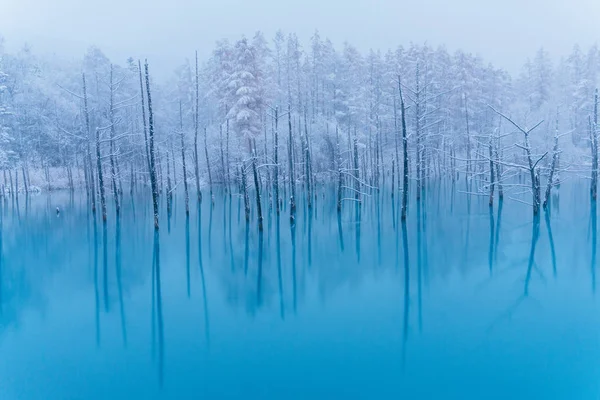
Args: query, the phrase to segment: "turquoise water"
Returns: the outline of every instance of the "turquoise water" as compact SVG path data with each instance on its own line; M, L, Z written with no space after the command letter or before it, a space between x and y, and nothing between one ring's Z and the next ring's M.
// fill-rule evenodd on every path
M411 204L405 231L398 219L398 207L386 193L366 199L358 215L354 203L346 203L341 218L337 217L333 192L321 191L312 213L300 202L295 228L291 228L287 209L280 218L266 217L262 238L254 222L247 228L239 198L216 193L214 207L205 198L200 214L194 206L186 220L181 194L176 198L172 217L162 210L160 234L153 234L149 199L124 197L122 217L118 227L111 209L106 229L100 219L94 224L85 206L85 197L62 194L31 197L29 204L4 202L2 210L0 269L0 398L4 400L51 399L433 399L596 399L600 394L600 305L596 291L595 247L597 225L584 184L563 185L550 217L534 223L529 206L509 199L490 213L485 197L468 196L443 185L432 185L421 206Z

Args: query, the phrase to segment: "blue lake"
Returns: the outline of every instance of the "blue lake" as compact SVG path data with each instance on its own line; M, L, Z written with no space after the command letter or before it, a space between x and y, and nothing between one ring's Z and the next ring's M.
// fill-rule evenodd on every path
M240 198L216 193L213 207L206 194L200 212L194 204L186 220L181 192L177 195L170 219L162 202L160 232L154 235L149 198L124 196L121 220L117 226L112 207L105 227L99 217L94 224L83 195L61 193L19 198L19 205L9 199L2 206L0 269L0 399L324 399L597 399L600 395L600 294L596 294L596 211L591 209L586 184L574 182L561 186L559 198L553 199L551 215L534 222L529 205L507 199L490 213L486 197L469 196L445 184L433 183L420 204L412 200L406 225L400 224L398 203L386 192L366 198L359 212L349 201L338 219L334 193L322 188L311 212L301 200L293 229L286 209L278 219L271 211L265 219L263 236L259 234L253 214L247 227Z

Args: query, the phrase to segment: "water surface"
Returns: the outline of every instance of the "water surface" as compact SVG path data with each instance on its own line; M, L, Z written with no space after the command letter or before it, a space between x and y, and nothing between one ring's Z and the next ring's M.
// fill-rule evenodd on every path
M411 202L407 224L400 223L398 202L387 192L371 195L359 209L349 201L338 219L334 193L321 188L312 211L300 200L295 226L290 225L289 210L265 216L265 233L259 234L253 214L247 226L240 198L216 192L213 206L208 200L185 216L182 194L177 194L171 217L162 203L160 233L153 234L150 201L146 196L124 197L121 221L117 224L111 208L107 224L93 220L82 196L57 193L2 203L0 270L0 399L320 399L345 398L368 399L504 399L508 398L597 399L600 391L600 307L596 293L596 210L591 208L584 183L563 185L549 217L534 221L529 206L509 199L489 210L486 197L468 196L444 183L433 183L421 203Z

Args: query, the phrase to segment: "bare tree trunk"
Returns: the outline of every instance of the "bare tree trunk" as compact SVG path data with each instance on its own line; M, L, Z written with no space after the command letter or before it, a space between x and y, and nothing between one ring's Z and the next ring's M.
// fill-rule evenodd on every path
M558 129L558 113L557 111L556 127L554 141L552 161L545 193L545 197L543 203L543 207L546 211L550 198L551 190L554 183L554 176L555 170L557 166L559 153L558 138L559 140Z
M416 70L416 97L415 101L416 113L415 129L416 137L416 173L417 177L416 198L419 201L421 197L421 189L422 181L421 182L422 173L421 175L422 169L421 160L422 156L421 151L422 141L420 124L421 120L420 88L419 73L419 66L417 63Z
M119 217L120 213L120 208L119 195L117 187L116 179L115 158L115 147L114 143L115 131L114 108L114 96L113 73L113 66L111 63L110 70L110 107L109 111L110 133L110 156L111 176L112 190L115 204L115 208L117 217Z
M547 154L547 152L544 154L534 162L532 158L531 146L529 139L529 134L542 124L543 120L539 122L530 129L524 129L508 117L493 108L494 107L489 106L492 110L505 119L518 129L522 133L524 134L525 146L516 145L525 151L527 157L529 174L530 174L533 205L533 215L538 216L541 200L539 174L539 169L536 169L537 165Z
M12 169L9 168L9 172L10 186L11 198L14 198L15 192L15 187L13 186ZM18 191L18 186L17 189Z
M241 178L242 189L244 200L244 204L245 216L246 222L249 222L250 214L250 210L247 180L247 177L244 164L243 161L240 168Z
M151 174L151 159L149 150L148 135L148 131L146 119L144 99L144 89L143 84L141 63L139 59L138 62L140 87L141 94L140 92L142 114L143 124L143 129L145 149L147 169L150 176Z
M226 177L225 164L224 150L223 139L222 124L219 124L219 132L220 152L221 170L223 182L224 183L226 182L225 175Z
M289 136L288 149L289 169L290 189L291 193L290 198L290 221L293 223L295 219L296 206L295 197L295 181L294 166L293 155L294 149L292 132L291 113L291 107L288 103L288 118Z
M173 181L174 187L177 187L177 177L175 159L175 154L173 144L173 140L171 139L168 141L170 142L171 154L172 165L173 177Z
M489 207L493 207L494 191L494 172L493 151L493 142L492 135L490 132L489 143L489 154L490 176L490 188L489 203Z
M200 204L202 201L202 195L200 187L199 179L198 154L198 146L197 142L198 136L199 112L199 83L198 60L197 50L195 56L195 107L194 130L195 135L194 140L194 152L196 188L197 190L197 200Z
M401 214L401 220L405 222L407 215L407 207L408 185L408 177L409 172L408 167L408 143L406 127L405 110L405 106L402 94L400 75L398 77L399 97L401 108L402 142L403 140L403 186Z
M263 232L263 219L261 201L260 187L256 164L257 162L256 143L254 143L253 155L252 160L252 165L254 181L255 186L256 198L257 207L258 223L259 231Z
M354 166L354 180L355 200L360 207L361 204L361 198L360 196L361 192L361 188L359 170L358 146L357 144L358 142L356 135L355 134L353 141L353 150L354 158L353 156Z
M150 166L150 177L152 190L155 231L159 229L159 220L158 197L158 190L156 176L154 141L154 124L152 108L149 75L148 64L146 60L145 65L145 76L148 106L148 110L149 118L148 122L149 140Z
M180 133L181 149L181 153L183 168L184 197L185 199L185 208L186 216L190 215L189 214L189 196L187 178L187 170L185 153L184 134L183 127L182 108L181 101L179 102L180 120ZM196 173L197 176L197 170Z
M305 132L305 164L306 182L308 209L312 208L312 184L311 180L312 170L311 158L310 149L310 144L308 128L306 110L304 114Z
M166 151L165 151L167 159L166 161L167 171L167 183L166 190L167 210L167 214L171 216L172 200L172 186L171 182L170 165L170 161L169 154L168 150Z
M343 178L342 167L342 163L341 150L339 134L338 125L336 125L336 145L337 157L338 179L338 189L337 208L338 214L341 213L342 203Z
M207 130L205 126L204 131L204 147L207 166L207 171L209 179L209 191L211 199L211 203L212 201L214 204L213 194L212 177L209 158L207 144Z
M28 196L29 194L29 190L27 177L26 174L25 167L22 163L21 167L22 173L23 178L25 195Z
M279 187L279 167L278 152L279 148L278 139L278 107L275 107L275 117L274 140L274 164L275 162L274 171L274 192L275 194L276 212L278 216L280 213Z
M100 196L102 215L103 222L104 220L105 222L107 218L106 203L105 190L104 186L102 166L100 144L100 132L99 128L96 128L96 154L97 166L98 180Z
M89 177L89 189L91 202L91 206L93 214L95 214L96 210L95 183L92 160L92 157L90 141L91 130L90 129L89 112L87 98L87 90L86 83L85 74L82 74L83 88L84 112L86 127L86 138L87 160L88 169Z
M596 201L597 196L598 174L598 136L597 125L598 103L598 91L596 90L594 101L594 121L589 117L589 132L591 144L592 160L592 174L591 191L591 195L592 201Z
M504 194L503 192L503 188L501 180L502 175L501 174L500 158L499 151L499 146L500 148L499 142L496 147L495 155L496 157L496 179L498 187L498 195L500 203L503 199Z
M227 173L226 178L227 190L229 194L231 198L231 192L230 181L231 179L230 174L229 143L229 119L227 119L226 122L226 167Z

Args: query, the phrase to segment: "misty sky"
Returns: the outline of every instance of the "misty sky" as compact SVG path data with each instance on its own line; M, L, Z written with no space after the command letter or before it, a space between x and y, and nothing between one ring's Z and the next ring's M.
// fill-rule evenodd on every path
M413 41L421 43L426 41L432 45L446 44L451 51L459 48L480 54L498 66L515 73L527 57L543 46L555 57L568 53L575 42L587 47L600 39L600 0L429 0L412 1L402 0L110 0L0 0L0 35L5 36L7 49L13 50L27 41L39 53L52 53L72 57L80 57L89 45L96 44L114 61L121 62L129 56L148 57L161 74L166 74L197 49L202 56L208 55L217 39L227 37L233 39L261 30L270 38L277 29L296 32L304 43L317 28L323 37L328 36L338 48L347 40L363 51L373 48L385 49Z

